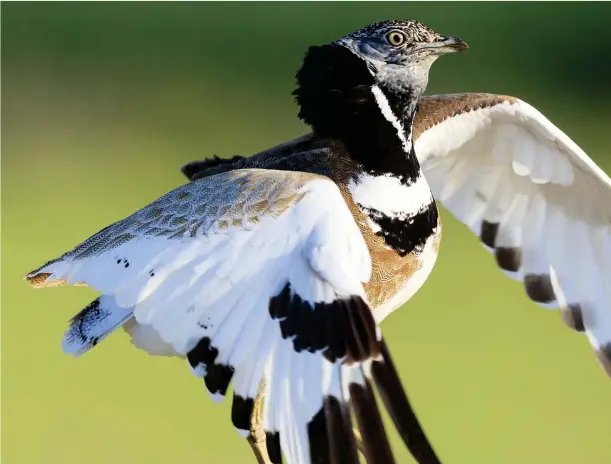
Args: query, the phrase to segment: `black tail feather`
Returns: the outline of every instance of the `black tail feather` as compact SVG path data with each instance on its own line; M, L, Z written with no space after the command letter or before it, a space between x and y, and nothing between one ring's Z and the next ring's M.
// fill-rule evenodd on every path
M402 387L401 382L384 341L382 341L382 359L374 361L371 368L373 378L380 394L381 398L406 446L419 464L441 464L440 460L435 453L420 424Z
M358 383L351 383L349 389L352 403L360 432L363 447L362 451L366 459L369 464L394 464L395 462L390 445L388 441L382 420L370 382L366 378L364 386Z
M327 431L329 443L330 464L359 464L358 453L351 420L349 405L332 396L326 398L324 406L327 426Z

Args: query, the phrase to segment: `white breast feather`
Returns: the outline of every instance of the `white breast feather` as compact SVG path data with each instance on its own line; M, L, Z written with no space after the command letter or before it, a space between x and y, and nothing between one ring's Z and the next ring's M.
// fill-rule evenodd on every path
M426 209L433 201L431 190L424 176L420 175L413 183L405 185L398 177L390 175L383 175L375 176L365 173L355 180L351 180L348 186L352 198L357 204L368 208L372 208L392 218L406 219L413 216Z
M381 305L376 308L374 314L378 323L380 323L390 314L402 305L406 303L422 286L430 274L435 264L438 254L435 242L439 239L438 234L440 229L436 229L433 234L428 238L422 251L417 258L421 266L414 272L403 286L391 297Z

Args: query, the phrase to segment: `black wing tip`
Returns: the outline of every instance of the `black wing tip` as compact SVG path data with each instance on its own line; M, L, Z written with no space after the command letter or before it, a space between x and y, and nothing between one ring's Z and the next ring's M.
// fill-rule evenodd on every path
M354 435L349 406L349 404L333 396L328 396L325 400L324 405L328 428L330 447L331 462L335 463L350 464L359 464L358 452Z
M282 464L282 456L280 442L280 436L279 432L272 432L268 431L266 434L266 443L267 451L269 459L272 464Z
M232 379L235 370L232 365L216 363L216 359L218 355L218 349L212 345L209 337L203 337L192 350L187 353L187 359L192 369L197 370L202 363L206 366L204 378L205 384L211 395L215 398L222 399L225 395Z
M351 377L347 385L349 400L341 395L326 394L322 399L322 405L307 424L307 430L311 464L339 463L346 464L359 464L359 459L355 429L352 422L351 411L354 411L358 428L361 433L361 450L368 462L379 464L392 464L396 462L387 436L371 383L368 379L371 375L380 392L383 402L406 446L419 464L437 464L441 463L429 442L407 398L385 343L381 339L380 346L380 355L374 360L369 360L357 366L343 367L350 369L360 369L360 379ZM266 431L268 455L280 456L279 434ZM281 461L272 459L273 463Z
M246 433L250 432L251 426L251 422L254 410L254 406L255 402L254 398L241 396L234 392L231 413L231 419L235 428Z
M481 226L480 239L482 243L491 248L494 248L499 228L499 223L493 223L483 220Z
M346 464L359 464L358 452L351 419L349 404L332 395L328 395L324 397L322 406L309 422L307 427L310 450L311 464L319 464L337 463Z
M382 400L406 446L419 464L441 464L418 419L407 397L385 341L381 341L382 352L381 358L373 361L371 367L372 376L381 396Z
M323 400L323 405L310 421L307 426L309 446L310 448L310 456L312 464L325 463L329 461L329 445L327 427L324 404Z
M577 303L572 304L568 304L567 306L562 308L562 316L565 323L568 327L576 331L581 333L585 332L585 325L581 305Z
M522 252L521 248L513 247L499 247L495 249L495 256L498 266L502 269L509 272L518 272L521 264Z
M535 302L543 304L550 304L556 301L556 296L552 284L550 274L526 274L523 279L525 289L529 298Z
M597 357L603 369L608 376L611 377L611 341L597 348L596 353Z
M361 435L362 451L367 461L378 464L394 464L395 460L386 433L384 426L370 382L366 378L363 384L354 382L349 385L350 397Z
M233 377L235 370L233 366L225 364L217 364L215 363L207 368L207 372L204 378L206 386L211 395L212 395L220 400L226 395L229 385Z

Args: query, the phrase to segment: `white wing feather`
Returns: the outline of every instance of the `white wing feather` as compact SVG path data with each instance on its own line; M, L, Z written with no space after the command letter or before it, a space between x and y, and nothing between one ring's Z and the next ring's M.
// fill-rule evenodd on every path
M340 402L343 420L349 421L350 386L368 390L371 376L342 375L342 371L371 371L372 363L395 375L372 315L362 283L370 280L371 260L367 246L337 186L328 178L304 173L253 169L229 172L191 182L171 192L127 218L103 230L69 252L26 276L36 286L85 283L104 294L93 303L104 317L89 317L88 324L70 327L65 344L69 352L80 354L123 323L135 344L151 353L186 357L194 374L204 379L213 399L222 400L232 378L234 382L232 421L243 434L247 433L254 400L263 380L268 387L265 397L265 429L276 440L289 463L308 463L319 448L310 448L311 429L323 425L323 433L333 433L318 419L321 413L337 420L337 412L330 407L329 397ZM405 420L391 403L387 406L398 424ZM402 407L407 404L395 386L393 393ZM344 429L352 441L352 427ZM372 407L366 403L355 408ZM335 440L329 435L331 449Z
M611 254L611 180L573 141L532 106L518 99L503 98L501 103L460 112L424 130L415 143L415 149L435 197L475 233L480 235L487 248L496 254L498 264L512 277L524 281L529 297L546 307L561 307L568 325L586 332L606 373L611 374L611 262L608 258ZM460 96L428 97L429 99L460 98Z

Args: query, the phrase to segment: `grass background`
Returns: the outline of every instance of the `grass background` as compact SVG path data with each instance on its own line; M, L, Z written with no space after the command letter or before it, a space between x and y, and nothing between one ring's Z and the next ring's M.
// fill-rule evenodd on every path
M303 53L310 44L327 42L377 19L416 17L444 34L462 36L472 48L466 53L442 59L433 67L428 93L483 91L515 95L533 104L569 135L606 170L611 173L609 145L611 86L611 4L544 3L174 3L2 3L2 459L4 463L75 463L252 462L248 447L229 424L230 401L217 406L181 361L150 357L130 347L122 332L77 361L61 353L60 340L69 318L95 297L91 288L64 288L39 291L27 288L22 275L185 181L177 170L184 162L212 155L250 154L305 132L290 94ZM444 211L444 240L436 269L421 291L382 325L404 382L429 435L445 463L610 463L611 385L598 366L585 338L565 329L558 314L531 305L518 283L506 279L470 232ZM399 463L410 461L393 433Z

